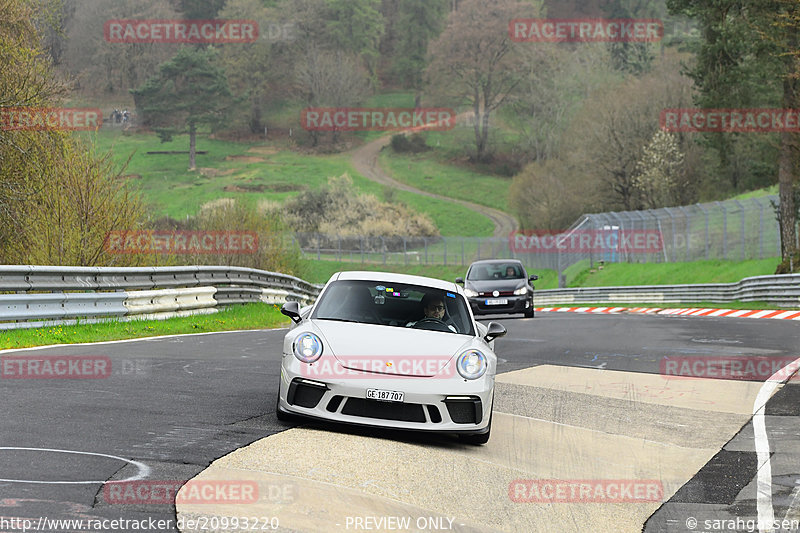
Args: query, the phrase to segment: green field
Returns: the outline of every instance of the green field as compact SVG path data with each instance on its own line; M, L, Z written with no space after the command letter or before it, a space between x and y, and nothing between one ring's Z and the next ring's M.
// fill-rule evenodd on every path
M568 287L656 285L711 283L728 283L737 282L746 277L773 274L778 262L777 258L739 262L717 260L688 263L652 263L648 264L626 263L614 263L605 265L601 271L596 266L594 272L590 272L588 262L575 264L565 270ZM362 270L395 272L427 276L440 279L451 280L465 275L467 268L460 265L451 266L431 265L384 265L379 263L341 262L330 260L309 260L304 261L307 280L316 283L325 283L334 272L345 270ZM557 274L554 270L540 269L528 269L530 273L538 275L540 279L533 284L538 289L550 289L558 287Z
M99 152L111 150L115 161L120 164L132 157L125 173L130 183L142 193L154 216L167 215L177 219L196 214L202 204L223 198L233 198L251 202L280 203L304 190L317 188L326 183L328 178L348 173L358 191L385 199L386 191L384 187L365 178L353 170L349 154L311 155L286 150L267 144L250 144L210 139L206 136L198 136L197 149L209 153L197 155L197 171L188 171L188 154L147 155L147 151L182 151L188 149L188 135L178 136L163 144L155 134L124 134L121 130L108 128L90 136ZM493 234L493 225L489 219L455 203L396 190L392 194L393 200L404 203L417 212L428 214L437 226L442 235L463 235L486 236Z
M588 261L576 264L565 270L569 287L627 286L642 285L696 284L703 283L728 283L737 282L746 277L773 274L779 261L778 257L760 260L736 261L712 260L683 263L650 263L646 264L628 263L618 263L608 264L601 270L596 266L594 272L590 272Z
M380 165L395 179L418 189L472 202L508 212L508 192L512 179L492 176L446 164L438 160L430 152L415 155L397 154L390 147L381 152Z

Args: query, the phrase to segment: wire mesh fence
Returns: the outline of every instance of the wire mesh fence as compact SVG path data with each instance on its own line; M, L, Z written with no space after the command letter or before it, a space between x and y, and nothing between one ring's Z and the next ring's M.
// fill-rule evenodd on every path
M506 237L457 237L349 236L296 233L293 238L306 258L352 263L394 265L458 265L466 267L473 261L491 258L519 258L529 270L550 269L561 273L570 266L583 261L592 266L596 263L626 262L647 263L684 262L711 259L745 260L780 256L780 234L774 207L778 197L774 196L638 211L611 212L582 215L571 227L561 231L516 232Z

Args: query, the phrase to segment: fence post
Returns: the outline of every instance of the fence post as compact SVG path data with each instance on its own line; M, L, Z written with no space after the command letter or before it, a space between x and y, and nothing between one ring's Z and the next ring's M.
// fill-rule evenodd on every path
M742 261L745 260L745 244L746 240L745 219L745 207L737 200L733 201L740 207L741 211L741 225L740 229L741 247L741 255L740 257Z
M408 263L407 244L406 237L404 236L401 238L403 239L404 259L404 263L407 267Z
M665 207L664 209L667 213L670 218L671 222L672 233L673 249L673 262L677 262L677 240L675 219L670 209ZM663 235L662 237L662 246L663 244Z
M427 267L428 263L428 241L427 237L424 237L425 258L425 264Z
M383 254L383 265L386 265L387 257L387 249L385 241L382 235L380 238L381 239Z
M708 260L709 258L709 213L702 205L698 203L697 206L703 213L705 216L705 259Z
M446 237L444 238L443 239L444 250L443 257L443 261L445 267L447 264L447 241Z
M718 207L722 210L723 216L723 238L722 242L723 248L723 259L727 260L727 210L721 202L717 201L716 203Z
M763 255L764 225L764 206L757 198L753 198L753 201L758 205L759 209L759 259L763 259Z

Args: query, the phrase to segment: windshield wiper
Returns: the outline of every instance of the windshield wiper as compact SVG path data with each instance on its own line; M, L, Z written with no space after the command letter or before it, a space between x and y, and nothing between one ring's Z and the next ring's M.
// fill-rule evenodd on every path
M338 321L342 322L359 323L365 323L358 320L348 319L343 318L325 317L317 317L318 320L323 320Z

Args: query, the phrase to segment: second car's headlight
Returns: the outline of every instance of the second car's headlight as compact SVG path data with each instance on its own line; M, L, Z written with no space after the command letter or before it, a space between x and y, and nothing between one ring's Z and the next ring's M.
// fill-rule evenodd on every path
M476 297L478 296L478 292L475 291L470 289L465 288L464 291L465 296L470 297Z
M312 333L303 333L295 339L294 346L294 353L296 358L301 361L307 363L313 363L322 355L323 349L323 345L319 337Z
M488 366L486 356L481 352L477 350L468 350L460 354L457 360L457 369L460 375L466 379L472 380L480 378L485 372Z
M518 289L513 292L514 295L524 295L528 293L527 287L523 287L525 286L522 287Z

